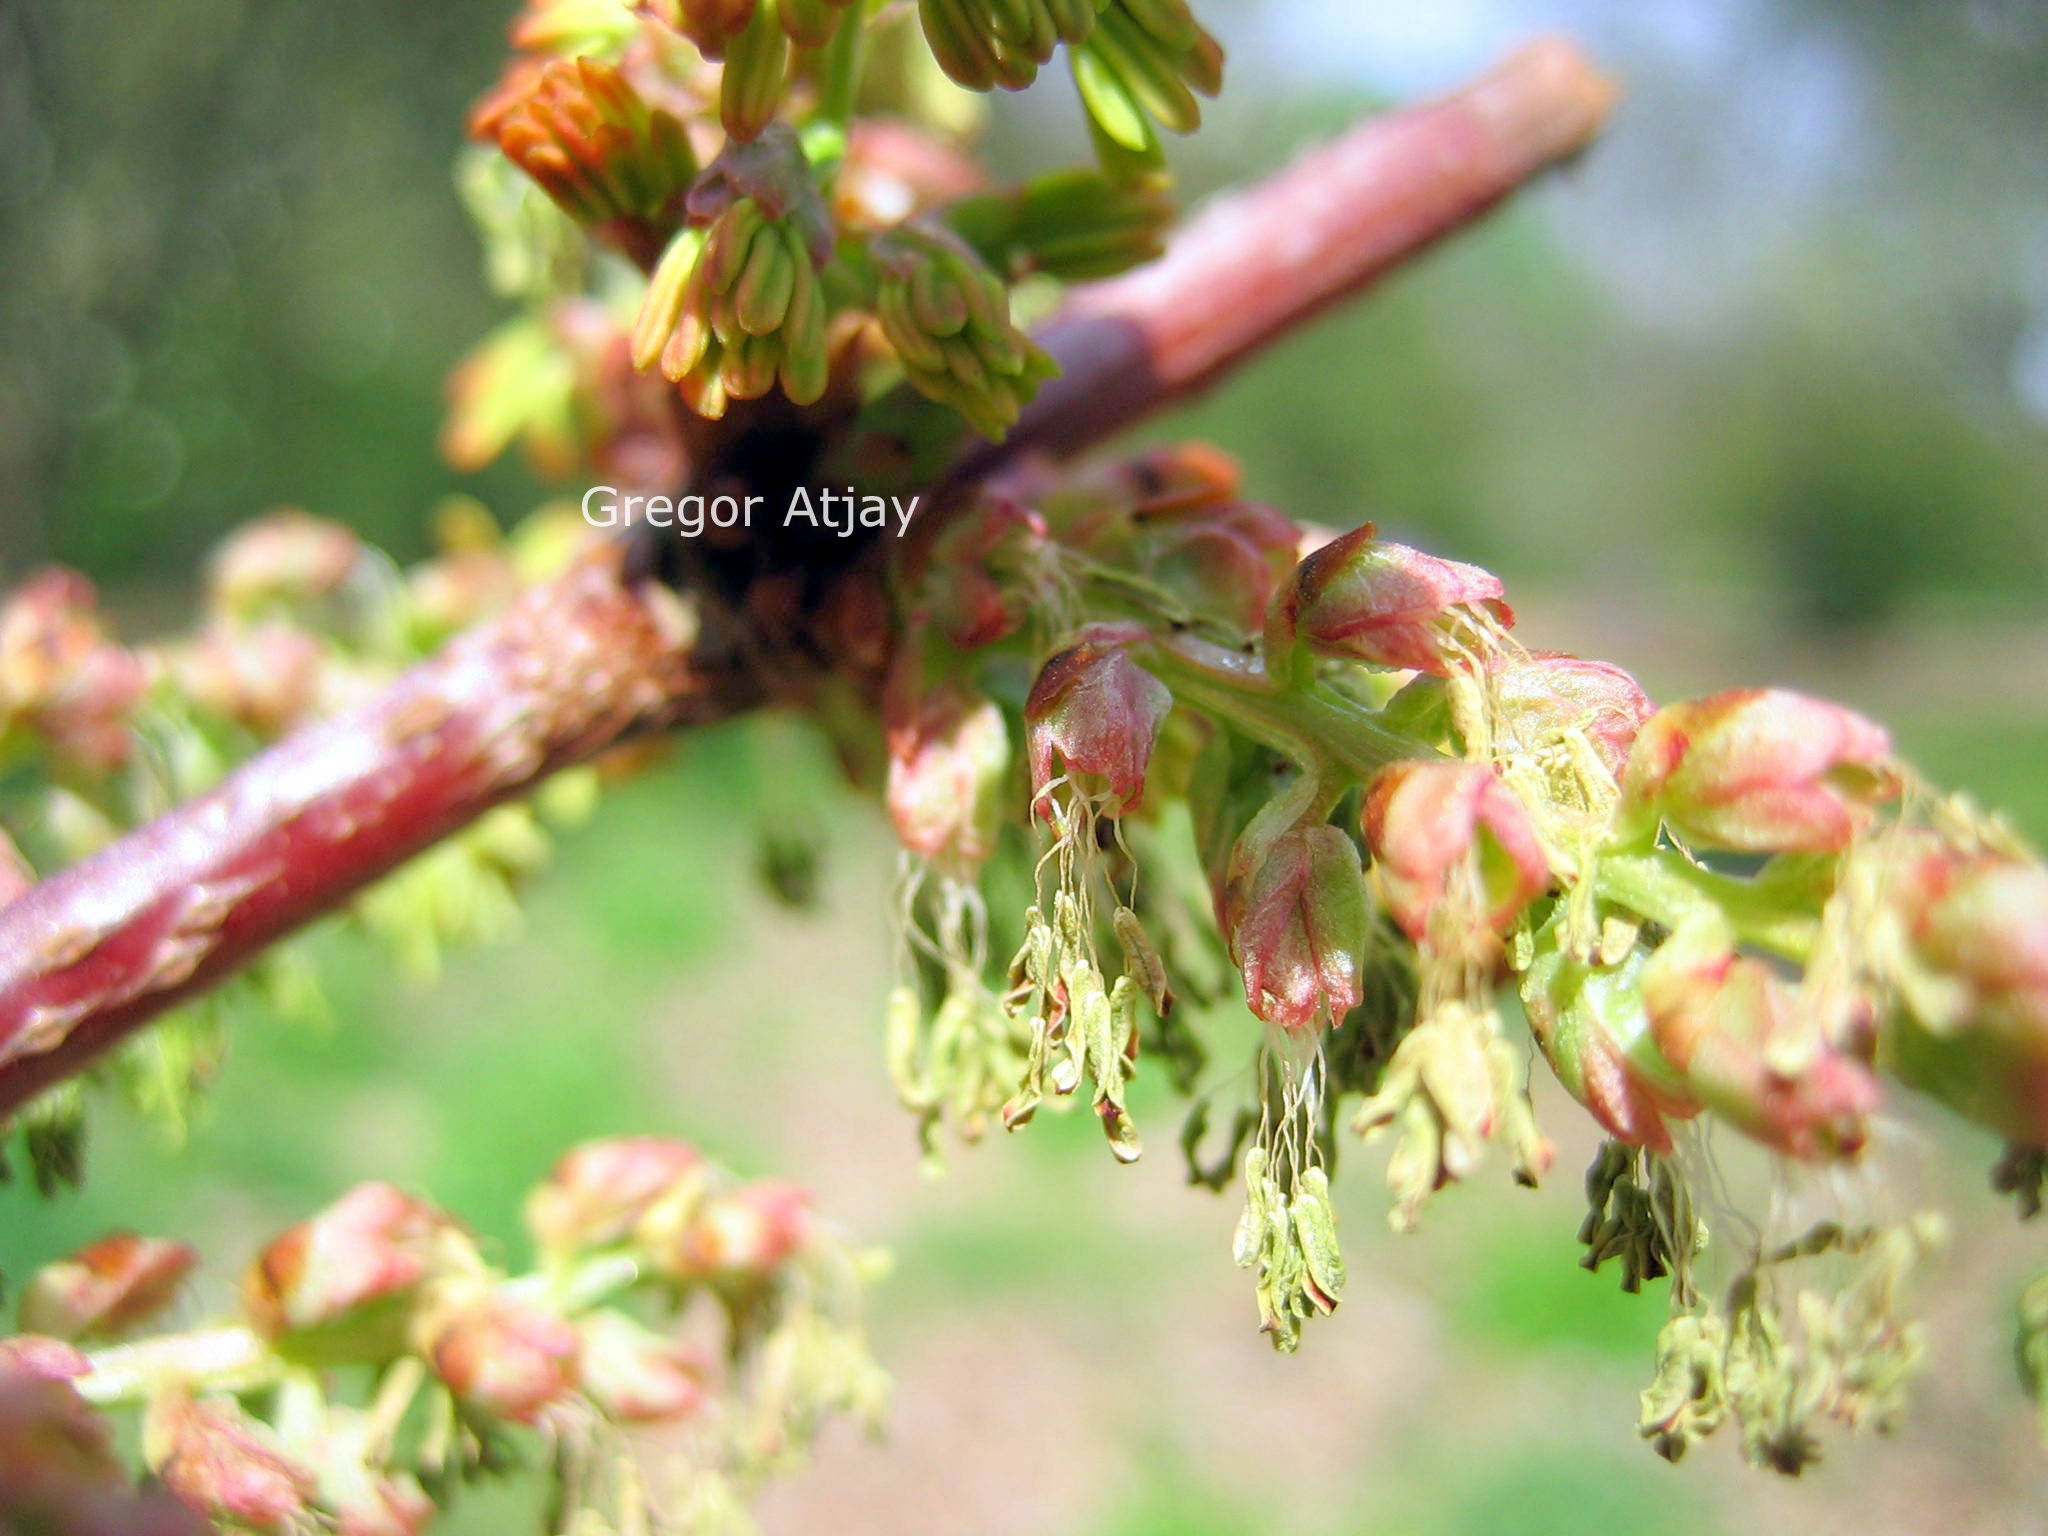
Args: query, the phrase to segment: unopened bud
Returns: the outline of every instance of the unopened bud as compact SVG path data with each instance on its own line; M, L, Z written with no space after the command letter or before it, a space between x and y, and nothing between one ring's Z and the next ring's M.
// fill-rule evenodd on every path
M599 1311L581 1320L581 1389L610 1420L621 1423L669 1422L694 1416L706 1402L707 1361L687 1346L652 1332L619 1311Z
M1630 753L1623 781L1627 809L1641 819L1659 818L1678 835L1698 845L1747 852L1829 852L1843 849L1872 819L1876 805L1898 793L1888 734L1872 722L1838 705L1779 689L1742 689L1664 707L1644 725Z
M1535 1039L1562 1084L1616 1140L1667 1155L1673 1149L1667 1120L1695 1115L1701 1106L1685 1089L1683 1078L1658 1053L1639 989L1644 955L1633 951L1617 965L1594 965L1574 959L1553 947L1540 954L1522 978L1521 994Z
M1883 886L1898 940L1880 947L1902 1005L1888 1032L1888 1061L1900 1077L1982 1124L2029 1145L2048 1144L2048 869L1997 852L1962 852L1927 839L1911 846ZM1870 857L1884 859L1887 851L1878 846Z
M623 1243L654 1207L700 1188L704 1180L703 1160L696 1150L680 1142L647 1136L594 1141L574 1148L559 1160L546 1182L536 1187L526 1202L525 1220L543 1254L556 1259Z
M423 1351L434 1373L465 1404L492 1417L519 1423L531 1423L543 1410L575 1391L579 1378L580 1338L574 1326L523 1298L502 1290L464 1301L438 1317L429 1328Z
M249 617L272 605L291 606L314 602L337 591L355 568L361 549L356 535L341 524L286 508L254 520L230 536L215 552L209 565L209 595L214 606L228 616Z
M1359 854L1350 837L1334 826L1320 824L1286 830L1259 851L1245 854L1246 873L1231 893L1229 935L1232 957L1242 971L1248 1007L1263 1020L1288 1028L1340 1025L1361 998L1361 975L1371 916Z
M229 1400L203 1402L173 1393L153 1401L144 1425L145 1456L163 1483L188 1507L232 1529L266 1533L297 1530L312 1517L310 1505L317 1483L312 1471L287 1453L272 1433Z
M30 1280L20 1300L20 1322L24 1331L69 1340L114 1339L134 1330L168 1305L196 1261L195 1251L185 1244L122 1233L103 1238L65 1259L42 1267Z
M905 686L892 687L885 712L888 758L887 805L900 839L913 852L949 873L972 873L994 851L1011 756L1009 732L1000 708L989 698L948 682L911 698Z
M1383 769L1369 784L1361 822L1373 857L1373 878L1390 913L1413 940L1440 949L1458 949L1474 929L1503 933L1549 884L1549 868L1532 822L1515 793L1484 764L1453 762L1402 762Z
M1138 626L1096 625L1084 630L1077 642L1048 659L1034 683L1025 706L1035 803L1049 814L1048 795L1058 762L1087 789L1098 783L1106 790L1111 814L1121 815L1140 803L1154 743L1173 702L1166 686L1131 660L1126 647L1147 633Z
M475 1263L474 1251L449 1216L387 1184L370 1183L359 1186L319 1214L284 1233L263 1252L243 1280L243 1308L258 1331L295 1351L343 1357L380 1358L406 1327L422 1281Z
M675 1273L684 1278L765 1278L808 1242L816 1229L806 1191L780 1181L766 1180L709 1195L697 1209L667 1257Z
M277 737L314 709L327 656L320 641L306 631L283 624L266 622L245 629L211 628L190 645L171 654L170 669L176 684L202 708L239 724L259 737Z
M1501 580L1478 567L1447 561L1403 545L1379 540L1373 524L1366 524L1310 553L1277 595L1267 621L1268 666L1275 666L1300 643L1317 655L1445 676L1460 653L1480 654L1494 649L1488 637L1514 623Z
M10 1374L54 1381L70 1381L86 1375L92 1370L92 1362L81 1350L61 1339L31 1334L0 1338L0 1379Z
M1761 960L1737 955L1710 923L1679 928L1652 956L1641 973L1641 993L1657 1049L1705 1106L1746 1134L1790 1156L1808 1160L1854 1155L1868 1138L1868 1119L1879 1104L1878 1088L1869 1067L1827 1039L1821 1020L1802 1016L1802 998Z
M997 271L1013 279L1038 271L1068 282L1097 280L1145 263L1160 254L1175 211L1163 188L1149 183L1124 184L1095 172L1071 170L1040 177L1018 188L961 199L945 209L946 222L989 260Z
M92 585L75 572L53 568L32 578L0 603L0 741L19 727L34 736L45 749L95 775L110 772L128 759L132 745L127 719L146 688L146 672L139 659L107 638Z

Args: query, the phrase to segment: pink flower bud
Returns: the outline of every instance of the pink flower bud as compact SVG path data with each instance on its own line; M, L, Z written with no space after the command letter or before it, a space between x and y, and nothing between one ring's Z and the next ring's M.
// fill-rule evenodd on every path
M764 1180L706 1197L668 1255L674 1273L682 1278L765 1277L784 1263L811 1238L815 1225L806 1191L781 1181Z
M89 1374L93 1367L89 1358L73 1345L60 1339L29 1334L0 1339L0 1378L10 1373L55 1381L70 1381Z
M1403 545L1378 540L1372 523L1330 541L1301 561L1268 615L1269 660L1299 640L1319 655L1447 676L1454 640L1475 614L1505 629L1514 623L1500 579L1479 568L1435 557Z
M317 1484L313 1472L286 1453L269 1430L250 1418L230 1400L200 1402L184 1395L160 1397L150 1408L144 1432L145 1454L161 1480L185 1505L208 1518L240 1530L268 1533L295 1530L312 1516L309 1505Z
M16 718L50 750L93 773L107 773L125 762L132 746L126 720L148 685L142 661L106 638L92 585L76 573L54 568L29 580L0 607L0 733Z
M581 1374L583 1391L607 1417L618 1423L668 1422L694 1416L706 1401L705 1379L710 1368L701 1355L676 1340L657 1335L618 1311L599 1311L582 1320Z
M562 1256L609 1247L626 1240L650 1210L673 1195L700 1186L704 1177L703 1160L696 1150L681 1142L651 1137L623 1137L590 1142L574 1148L559 1160L547 1181L533 1191L526 1204L526 1222L543 1253Z
M1148 636L1138 625L1093 625L1084 630L1076 643L1046 661L1025 703L1035 802L1049 816L1047 791L1055 776L1056 759L1063 759L1068 772L1106 785L1111 814L1121 815L1139 805L1156 736L1173 703L1167 687L1131 660L1124 647Z
M1636 954L1620 966L1595 966L1575 961L1553 949L1540 956L1525 975L1521 993L1534 1036L1562 1085L1591 1112L1610 1135L1623 1142L1667 1155L1673 1148L1667 1120L1697 1115L1702 1105L1684 1088L1683 1080L1658 1053L1639 990L1642 957Z
M110 1424L66 1382L29 1373L11 1373L0 1363L0 1530L15 1536L208 1536L209 1525L163 1489L136 1490L116 1455Z
M1782 689L1743 689L1663 707L1643 727L1629 756L1622 786L1629 806L1639 812L1658 816L1681 837L1701 845L1746 852L1839 851L1870 822L1876 804L1897 794L1889 737L1878 725L1840 706Z
M167 1306L196 1261L195 1251L185 1244L118 1233L98 1241L66 1259L43 1267L31 1279L20 1300L20 1325L29 1332L64 1339L113 1339L133 1330Z
M1619 776L1642 724L1655 712L1655 706L1630 674L1609 663L1552 652L1496 656L1489 669L1497 722L1497 746L1506 751L1534 752L1575 731L1583 734L1610 773Z
M1001 710L993 701L958 684L945 683L913 696L907 686L892 682L885 705L888 759L887 804L898 835L908 849L950 873L971 874L994 852L1010 755L1010 737Z
M1548 865L1534 827L1518 798L1488 767L1473 762L1399 762L1381 770L1369 784L1361 821L1374 861L1374 877L1391 916L1414 941L1441 945L1462 935L1433 931L1440 912L1453 924L1481 925L1503 932L1549 884Z
M1641 972L1642 998L1658 1050L1705 1106L1746 1134L1787 1155L1807 1160L1854 1155L1868 1138L1867 1119L1879 1106L1878 1086L1868 1066L1830 1043L1820 1021L1800 1018L1800 996L1758 959L1739 956L1719 942L1680 931L1659 948Z
M401 1334L424 1279L474 1261L473 1251L451 1218L388 1184L368 1183L357 1187L318 1215L284 1233L262 1253L243 1280L244 1311L260 1333L294 1347L376 1357L386 1351L395 1330Z
M1255 503L1232 500L1169 509L1145 517L1146 566L1153 579L1182 597L1195 611L1215 617L1250 634L1258 629L1278 587L1294 561L1300 538L1299 528L1275 510Z
M1371 920L1360 856L1351 839L1337 827L1322 824L1285 830L1262 849L1241 848L1233 857L1233 876L1223 916L1233 959L1242 971L1248 1007L1263 1020L1289 1029L1339 1025L1360 1000L1360 977Z
M226 613L247 615L272 604L293 605L314 601L338 590L354 569L361 549L355 534L341 524L318 518L296 509L281 509L250 522L231 535L216 551L210 565L210 592L214 604Z
M1890 1062L1898 1075L1976 1121L2028 1145L2048 1144L2048 869L1994 852L1966 853L1928 840L1889 880L1887 894L1902 927L1906 953L1896 957L1903 1010L1888 1034Z
M202 707L237 723L262 737L278 736L306 715L316 702L326 655L321 643L311 634L284 624L266 623L244 629L212 628L171 657L171 672L178 685Z
M570 1323L502 1290L482 1296L440 1318L424 1351L435 1374L466 1404L494 1418L529 1424L546 1408L574 1391L578 1382L579 1336Z

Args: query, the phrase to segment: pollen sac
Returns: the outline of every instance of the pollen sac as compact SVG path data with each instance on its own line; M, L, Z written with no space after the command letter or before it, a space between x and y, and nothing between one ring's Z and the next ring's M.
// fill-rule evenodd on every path
M116 1338L132 1332L168 1306L196 1260L194 1250L185 1244L121 1233L97 1241L68 1258L43 1267L31 1279L22 1294L19 1318L23 1332L68 1340L100 1340Z
M1339 1025L1361 998L1361 971L1372 918L1359 853L1351 838L1337 827L1323 824L1289 829L1246 858L1249 870L1226 904L1232 958L1242 971L1248 1007L1267 1022L1291 1029Z
M1315 655L1446 676L1461 651L1490 651L1487 636L1514 623L1500 580L1486 571L1377 538L1375 526L1367 524L1328 543L1305 558L1275 600L1267 625L1269 661L1301 644Z
M1641 821L1660 819L1679 836L1698 846L1744 852L1835 852L1844 848L1871 823L1878 805L1898 794L1899 782L1887 733L1871 721L1840 706L1783 689L1741 689L1664 707L1644 725L1629 754L1623 781L1626 812Z
M1103 791L1109 814L1120 815L1136 807L1143 797L1146 775L1157 736L1173 702L1168 688L1129 657L1127 646L1147 636L1141 626L1095 625L1083 631L1078 641L1044 663L1025 706L1035 805L1049 815L1049 793L1059 762L1084 792Z
M1874 945L1898 999L1886 1031L1886 1060L1903 1081L1933 1094L1972 1119L2030 1146L2048 1143L2048 869L2003 853L1950 848L1930 836L1909 840L1898 855L1880 846L1869 851L1890 926Z
M878 274L874 303L882 333L902 364L908 382L921 394L958 412L979 434L1001 442L1041 383L1058 371L1050 356L1012 322L1007 287L962 240L940 229L903 226L875 242L871 250Z
M1416 943L1438 949L1460 949L1473 931L1503 933L1549 884L1549 869L1534 827L1519 799L1485 764L1407 761L1384 768L1369 784L1361 822L1374 859L1373 878L1392 917Z
M1641 993L1658 1053L1683 1077L1688 1090L1718 1116L1773 1149L1804 1161L1854 1156L1868 1139L1868 1120L1880 1103L1876 1081L1867 1062L1832 1040L1803 995L1758 959L1736 954L1711 922L1681 927L1654 954L1641 973Z
M1143 179L1160 168L1164 156L1155 123L1181 135L1194 132L1201 124L1200 96L1213 97L1222 88L1223 48L1195 19L1185 0L1111 0L1099 6L1096 27L1069 52L1074 76L1105 171L1124 179Z
M621 223L637 225L639 238L657 244L680 224L683 198L700 169L682 123L667 110L650 106L616 68L592 58L522 61L497 91L477 107L469 124L474 137L492 141L571 217L600 234L620 234Z
M961 198L945 208L945 219L996 271L1013 280L1038 272L1070 283L1100 279L1136 267L1162 254L1175 209L1162 188L1147 184L1122 184L1098 173L1074 170L1052 173L1012 189Z

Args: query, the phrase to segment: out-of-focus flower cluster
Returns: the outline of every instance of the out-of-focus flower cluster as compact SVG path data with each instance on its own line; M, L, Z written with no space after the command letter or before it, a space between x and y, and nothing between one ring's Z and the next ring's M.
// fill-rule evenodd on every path
M152 1332L174 1310L194 1255L183 1246L122 1235L40 1270L21 1300L22 1334L0 1343L0 1526L88 1535L200 1529L403 1536L426 1530L469 1477L543 1455L558 1477L563 1530L629 1533L652 1527L728 1535L750 1529L743 1507L764 1478L802 1455L821 1418L841 1413L874 1420L887 1389L862 1340L859 1298L878 1261L844 1247L796 1188L774 1181L734 1183L681 1142L633 1137L574 1148L527 1202L537 1267L520 1276L494 1269L455 1218L387 1184L365 1184L269 1244L245 1274L234 1319L188 1331ZM139 1409L143 1461L162 1493L140 1493L114 1462L104 1408ZM665 1426L658 1453L625 1438L634 1426Z

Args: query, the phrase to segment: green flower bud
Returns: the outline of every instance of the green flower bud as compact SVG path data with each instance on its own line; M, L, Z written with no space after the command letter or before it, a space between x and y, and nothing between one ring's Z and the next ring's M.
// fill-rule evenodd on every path
M1057 371L1051 357L1011 322L1006 287L965 244L949 234L904 225L876 242L872 251L879 274L875 303L883 334L897 353L910 383L922 394L959 412L982 435L1000 442L1041 383Z

